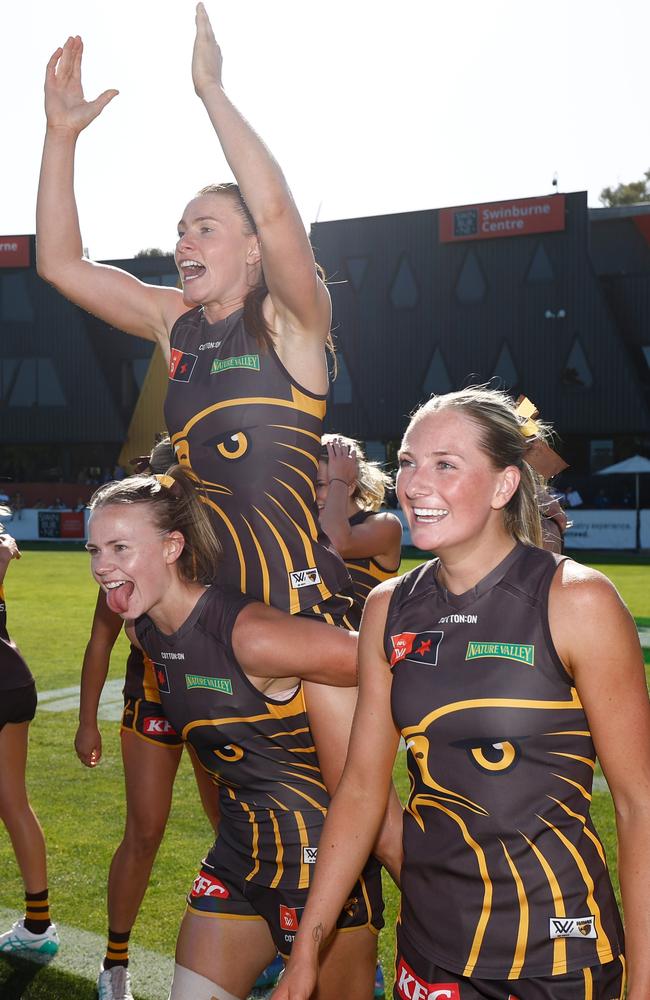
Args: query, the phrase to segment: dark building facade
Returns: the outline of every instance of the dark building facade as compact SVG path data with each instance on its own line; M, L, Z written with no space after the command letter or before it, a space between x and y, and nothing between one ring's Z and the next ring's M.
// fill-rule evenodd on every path
M312 243L331 284L339 372L328 416L329 428L382 444L397 441L413 408L433 394L496 378L502 386L533 398L543 417L554 423L562 440L561 449L577 474L586 474L637 451L650 452L650 206L635 206L633 210L588 210L586 192L517 201L320 223L312 227Z
M530 397L559 432L562 452L578 478L635 453L650 455L650 206L589 210L585 192L499 203L316 223L311 234L316 256L327 272L334 308L334 331L339 369L328 413L328 427L367 441L372 457L391 458L412 410L432 394L496 378L503 387ZM121 452L154 345L115 330L72 305L38 277L34 267L34 237L0 237L0 474L17 480L76 479L86 467L112 468ZM170 257L142 257L111 262L149 283L177 284L174 262Z

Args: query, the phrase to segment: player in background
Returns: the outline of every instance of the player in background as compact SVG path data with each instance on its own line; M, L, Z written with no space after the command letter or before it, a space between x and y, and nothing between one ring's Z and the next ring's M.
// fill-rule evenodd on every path
M358 629L367 596L378 583L397 575L401 560L402 528L398 517L391 512L381 511L386 489L392 486L391 478L378 464L367 459L358 441L336 434L325 434L320 441L322 445L316 487L320 523L328 537L345 562L352 580L354 592L354 607L347 616L352 628Z
M51 960L59 950L59 939L56 927L51 921L49 912L46 846L41 826L29 802L26 787L26 770L29 725L35 715L37 700L34 679L19 650L8 634L4 581L10 561L19 559L21 554L15 539L5 531L0 523L0 815L9 835L25 888L25 916L14 923L10 930L0 934L0 954L44 962ZM7 517L11 512L2 506L0 517Z

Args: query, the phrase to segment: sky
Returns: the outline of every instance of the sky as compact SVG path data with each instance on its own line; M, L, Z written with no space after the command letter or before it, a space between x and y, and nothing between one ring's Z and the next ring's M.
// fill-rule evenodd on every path
M650 114L648 110L647 45L650 34L650 4L642 0L379 0L241 0L226 4L205 0L222 51L225 89L270 147L283 168L305 223L540 195L550 192L556 175L560 191L588 190L590 205L597 207L602 187L641 178L650 165ZM203 107L193 91L190 72L195 6L191 0L7 0L0 4L2 95L0 99L0 235L33 234L36 192L44 126L42 88L47 58L71 34L81 34L85 46L83 80L87 98L113 86L121 92L79 139L76 186L84 245L94 259L128 258L145 247L173 248L177 222L186 203L201 186L231 177Z

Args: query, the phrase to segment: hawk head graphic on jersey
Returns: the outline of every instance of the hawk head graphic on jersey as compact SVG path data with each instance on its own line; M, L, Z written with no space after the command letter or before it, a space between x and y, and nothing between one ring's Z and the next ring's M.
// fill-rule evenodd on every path
M503 926L504 912L515 914L512 947L513 975L519 975L524 964L530 928L529 900L541 890L548 901L548 917L566 917L577 869L584 890L583 911L572 916L598 915L590 869L583 859L583 837L598 869L604 869L604 853L588 817L594 766L593 744L575 688L564 701L476 698L443 705L425 715L418 725L403 727L411 786L405 821L405 850L424 851L441 865L439 879L447 872L464 887L463 907L475 916L475 932L466 967L471 970L490 951L490 936L499 923ZM548 940L548 928L542 930L558 970L566 960L566 942ZM577 826L581 831L581 847L564 832Z
M290 574L316 567L314 545L319 537L314 485L320 447L320 430L326 403L291 387L290 399L251 397L218 402L193 416L172 439L178 460L200 483L207 503L213 514L213 523L224 549L224 580L265 601L295 611L299 609L298 593L292 589ZM284 598L271 595L272 585L280 578L286 592ZM316 600L327 597L322 587Z

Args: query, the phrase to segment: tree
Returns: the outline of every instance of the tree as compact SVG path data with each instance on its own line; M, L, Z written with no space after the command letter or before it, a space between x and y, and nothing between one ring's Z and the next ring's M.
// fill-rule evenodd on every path
M602 190L599 197L600 202L606 207L610 207L643 203L650 203L650 169L644 173L644 179L627 183L621 183L615 188L607 187Z
M152 247L141 250L135 254L135 258L150 257L173 257L173 251L164 251L159 248Z

